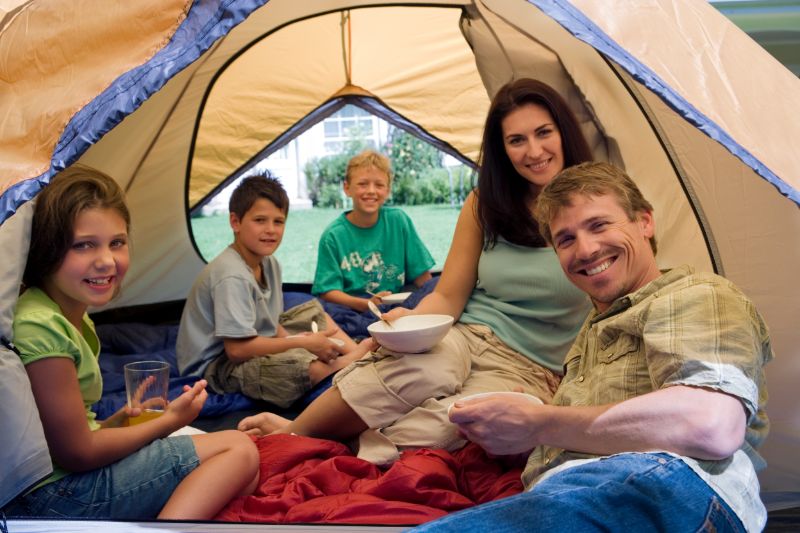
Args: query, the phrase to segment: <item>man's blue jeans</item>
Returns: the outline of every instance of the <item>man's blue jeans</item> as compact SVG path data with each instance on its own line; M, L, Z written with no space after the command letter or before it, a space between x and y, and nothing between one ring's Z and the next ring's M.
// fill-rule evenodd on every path
M630 533L647 531L680 532L714 531L719 532L745 532L743 524L723 500L681 460L664 453L632 453L618 455L566 469L537 484L531 491L471 508L422 525L412 531L423 532L427 531L463 533L471 532L562 531L568 532L603 531Z

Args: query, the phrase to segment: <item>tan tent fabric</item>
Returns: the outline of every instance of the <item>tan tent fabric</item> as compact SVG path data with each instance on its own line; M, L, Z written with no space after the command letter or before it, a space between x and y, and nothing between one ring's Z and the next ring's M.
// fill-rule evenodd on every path
M183 299L203 263L191 243L186 212L191 205L297 121L350 83L370 93L468 157L477 158L482 123L491 94L512 77L537 76L562 90L579 116L597 157L624 164L655 204L662 267L688 262L704 270L717 269L743 288L754 300L770 324L777 358L767 369L773 430L764 450L771 465L761 476L764 493L792 492L800 505L800 471L795 458L800 439L796 384L800 378L800 331L796 326L800 303L796 273L800 268L800 209L731 153L698 130L640 82L525 0L469 0L409 1L405 7L369 0L271 0L222 38L86 152L80 159L109 173L126 186L133 219L134 261L116 307ZM186 0L123 2L76 1L68 11L54 0L0 3L0 193L13 182L36 177L49 167L53 148L70 117L122 73L151 57L170 38L190 3ZM791 110L800 109L800 81L703 0L618 0L613 3L571 0L577 9L794 189L800 189L800 153L792 147L800 132ZM345 75L339 10L349 10L352 45L351 80Z
M513 77L534 77L545 80L566 95L584 123L586 132L592 143L596 157L623 165L639 182L648 198L654 198L658 216L659 262L663 268L687 262L703 270L713 270L698 226L687 202L678 199L683 196L677 179L663 179L674 174L671 164L656 135L623 86L616 82L616 75L590 46L572 39L566 39L566 30L537 10L527 9L504 13L501 8L496 14L487 10L481 14L492 24L479 37L477 24L472 25L475 39L481 39L481 50L492 41L494 32L500 31L503 36L501 43L514 68ZM530 62L532 39L547 42L547 48L539 53L549 61ZM497 15L508 17L519 28L536 28L528 35L517 30ZM496 54L489 54L484 63L478 58L480 68L487 71L492 69L491 59ZM670 199L668 208L660 208L658 199ZM487 2L487 6L505 8L509 3L499 2L492 4ZM502 77L495 87L490 88L494 93L504 82ZM581 88L579 92L570 80L575 80ZM603 135L597 130L601 123Z
M17 11L10 11L14 21L3 28L0 43L0 77L3 81L3 97L0 101L0 128L3 132L0 154L4 170L0 180L0 194L17 181L40 174L49 168L52 152L69 119L121 74L148 60L167 42L184 18L190 2L186 0L155 0L109 3L102 0L73 0L68 9L58 0L29 2ZM58 53L43 54L48 49Z
M386 7L370 9L355 9L345 13L349 22L338 12L311 18L279 29L255 44L225 70L213 87L203 110L191 172L189 205L194 205L225 177L231 174L262 148L348 84L356 85L383 101L387 106L421 126L436 137L445 138L466 157L477 158L478 143L489 98L474 67L473 55L458 26L460 9ZM347 53L348 32L352 43L351 54Z
M787 110L796 109L800 99L797 76L782 66L747 35L717 12L709 2L691 2L649 1L636 3L637 9L607 9L603 3L590 0L576 0L574 4L628 51L657 73L665 82L693 103L700 111L722 127L736 140L796 189L800 188L800 151L790 148L800 136L800 122L795 120L777 120L770 110L779 105ZM648 19L659 20L658 24L642 24ZM773 141L765 142L764 135ZM684 39L674 39L678 34Z

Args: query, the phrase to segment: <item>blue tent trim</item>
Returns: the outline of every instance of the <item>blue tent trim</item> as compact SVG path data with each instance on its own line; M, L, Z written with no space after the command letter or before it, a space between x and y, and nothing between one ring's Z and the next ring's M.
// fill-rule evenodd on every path
M588 44L619 65L638 81L646 86L662 99L667 105L708 136L718 142L767 181L777 188L780 193L790 199L796 204L800 206L800 192L785 182L748 151L731 138L723 129L688 102L651 70L629 54L582 13L565 0L527 0L557 22L578 39Z
M186 17L168 44L147 62L121 75L104 91L74 115L66 127L54 151L49 170L41 175L16 184L8 189L0 198L0 224L15 213L22 204L31 199L45 186L56 173L77 161L82 154L162 87L174 76L195 61L219 39L244 20L251 12L265 4L268 0L201 0L193 3Z
M174 76L197 59L216 41L245 19L252 12L269 0L199 0L192 5L186 18L176 32L169 44L146 63L122 75L107 89L82 109L70 120L54 152L49 170L39 176L21 182L8 189L0 198L0 225L13 214L18 207L35 196L54 175L74 162L91 146L162 87ZM776 188L785 196L800 206L800 193L781 179L750 153L735 141L720 127L680 96L653 72L630 55L580 12L565 0L527 0L560 24L574 36L590 45L620 66L660 97L668 105L692 124L722 145Z

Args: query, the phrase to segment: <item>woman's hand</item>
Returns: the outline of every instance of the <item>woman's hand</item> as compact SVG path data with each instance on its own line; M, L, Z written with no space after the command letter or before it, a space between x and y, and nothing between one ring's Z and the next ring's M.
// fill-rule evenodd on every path
M383 318L391 322L401 317L414 314L413 310L401 307L396 307L382 314Z

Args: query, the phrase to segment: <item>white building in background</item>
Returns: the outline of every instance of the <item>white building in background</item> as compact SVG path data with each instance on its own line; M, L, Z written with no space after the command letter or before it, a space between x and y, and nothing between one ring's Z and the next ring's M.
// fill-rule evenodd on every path
M234 181L201 208L201 215L206 216L223 213L227 214L230 195L241 179L264 169L280 180L287 192L292 210L311 208L304 171L305 165L310 159L339 153L355 130L360 137L378 147L383 146L388 138L390 123L357 106L347 105L336 113L318 123L283 147L260 162L240 178Z

